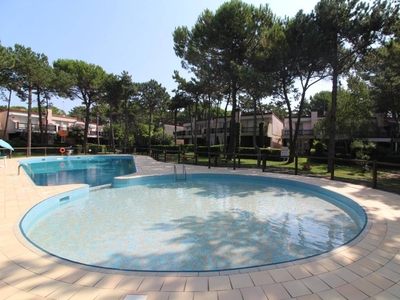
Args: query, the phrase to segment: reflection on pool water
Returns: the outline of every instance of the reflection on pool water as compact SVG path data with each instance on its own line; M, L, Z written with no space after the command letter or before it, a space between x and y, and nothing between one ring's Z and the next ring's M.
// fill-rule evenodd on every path
M116 269L158 271L200 271L233 269L272 264L313 256L332 250L354 239L365 225L366 217L362 208L351 200L318 187L291 181L252 176L199 174L188 174L188 181L175 181L170 175L138 179L138 183L124 188L102 189L90 192L88 197L74 201L61 201L48 213L23 229L31 242L52 254L80 263Z
M91 187L103 185L112 183L114 177L135 173L136 169L132 155L98 155L94 156L71 156L51 157L32 159L25 159L18 162L28 165L23 165L24 169L37 186L51 186L67 184L86 183Z

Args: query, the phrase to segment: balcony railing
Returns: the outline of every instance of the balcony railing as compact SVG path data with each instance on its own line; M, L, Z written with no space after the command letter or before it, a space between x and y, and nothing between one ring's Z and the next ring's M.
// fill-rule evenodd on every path
M215 134L216 133L218 134L222 134L226 131L229 136L230 132L230 128L224 129L226 128L211 128L210 131L211 134ZM188 130L184 130L186 131L179 131L177 132L177 136L190 136L192 135L192 131ZM242 133L253 133L253 128L252 126L250 127L242 127L241 130ZM196 134L196 135L200 135L207 134L207 129L201 129L203 130L199 130L193 131L193 135ZM257 136L258 134L258 126L256 130Z
M242 133L253 133L254 129L254 127L252 126L250 127L242 127L241 130ZM259 131L259 127L257 126L256 130L256 134L258 134Z
M47 125L47 132L55 132L56 130L56 125ZM32 131L37 132L41 131L40 130L40 126L38 125L32 125ZM46 125L43 125L42 127L43 131L46 131Z
M182 131L177 131L176 134L178 136L185 136L200 135L202 134L202 130L193 130L195 131L188 130L184 130Z
M101 137L108 135L105 132L101 131L97 132L96 130L90 130L92 131L88 131L88 135L93 136L97 136L97 134ZM16 126L15 130L19 132L24 131L26 131L27 127L27 123L18 123L18 126ZM55 125L47 125L47 131L49 133L55 133L57 130L57 126ZM40 130L40 126L36 124L32 124L32 128L31 126L33 132L39 132ZM66 130L68 131L73 129L75 127L71 127L59 126L58 130ZM45 131L46 127L46 125L42 125L43 131Z
M298 135L298 136L302 137L306 136L308 137L313 136L311 137L318 136L316 137L320 136L313 130L299 130ZM381 132L373 134L372 135L367 138L389 138L393 137L390 132ZM282 130L282 137L287 138L289 137L290 130L284 130L286 129ZM349 137L349 135L338 135L338 138L341 139L345 139ZM293 133L294 135L294 130Z
M97 136L97 134L100 136L106 136L106 133L102 131L96 132L98 131L90 131L89 130L88 135L93 136Z
M298 136L314 136L314 130L308 130L300 129L298 132ZM290 134L290 130L284 130L286 129L282 130L282 136L289 136ZM294 135L294 130L292 132Z
M207 134L207 129L204 129L200 130L196 130L192 131L190 130L178 131L176 132L177 136L192 136L192 134L195 135L199 136L205 134ZM225 132L225 128L211 128L210 131L211 134L219 133L223 133ZM229 135L229 129L228 127L227 132Z

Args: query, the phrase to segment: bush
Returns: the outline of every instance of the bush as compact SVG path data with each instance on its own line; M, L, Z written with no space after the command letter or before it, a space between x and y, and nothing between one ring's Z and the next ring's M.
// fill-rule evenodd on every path
M368 161L369 161L371 157L370 156L371 152L376 148L376 144L374 143L368 142L364 142L360 140L356 140L351 143L350 147L355 153L355 157L360 160L365 160L356 164L360 165L363 173L367 171L369 171Z

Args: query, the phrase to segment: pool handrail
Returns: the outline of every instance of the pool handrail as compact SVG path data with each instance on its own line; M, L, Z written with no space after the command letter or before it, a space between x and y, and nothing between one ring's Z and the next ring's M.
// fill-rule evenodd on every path
M176 182L177 180L177 174L176 165L174 165L174 176Z
M187 177L186 168L184 164L182 165L183 169L182 167L182 174L184 175L184 179L186 182ZM176 182L178 180L177 169L175 164L174 167L174 176Z
M185 181L186 181L186 176L187 178L186 173L186 168L184 164L181 166L183 166L182 171L183 172Z
M30 170L32 178L34 178L34 174L32 170L29 166L28 164L22 163L23 164L19 164L18 169L18 175L20 175L20 170L21 166L25 166Z

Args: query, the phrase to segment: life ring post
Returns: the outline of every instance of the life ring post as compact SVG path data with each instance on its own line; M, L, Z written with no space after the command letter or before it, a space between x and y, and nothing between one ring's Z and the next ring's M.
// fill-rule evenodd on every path
M63 147L61 147L60 150L59 150L62 155L64 155L64 154L66 151L67 150Z

